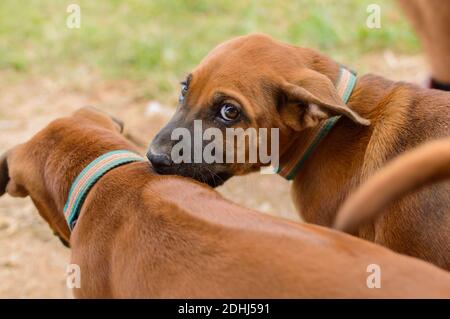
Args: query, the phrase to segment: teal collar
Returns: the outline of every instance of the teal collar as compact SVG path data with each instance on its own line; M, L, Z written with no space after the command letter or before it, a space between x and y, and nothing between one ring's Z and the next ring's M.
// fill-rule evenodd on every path
M125 150L117 150L106 153L97 158L84 168L74 181L70 189L67 201L64 207L64 212L70 231L74 228L84 202L90 190L101 177L114 168L131 162L146 161L142 157L132 152Z
M328 134L340 118L342 116L335 116L325 121L317 128L317 132L311 142L303 148L296 151L294 155L284 161L282 157L280 160L280 164L276 172L288 180L293 180L306 161L313 153L320 143ZM350 97L356 83L356 75L351 71L343 67L342 66L336 84L337 91L344 103L347 103Z

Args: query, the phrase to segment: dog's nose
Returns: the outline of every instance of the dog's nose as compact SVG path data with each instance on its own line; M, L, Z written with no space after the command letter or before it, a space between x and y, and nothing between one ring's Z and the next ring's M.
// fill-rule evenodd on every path
M170 166L171 166L172 162L169 156L165 154L156 154L149 151L147 154L147 158L148 158L152 165L156 170Z

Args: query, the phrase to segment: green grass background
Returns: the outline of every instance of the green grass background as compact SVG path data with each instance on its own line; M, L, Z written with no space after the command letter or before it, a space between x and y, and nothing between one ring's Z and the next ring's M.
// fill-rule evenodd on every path
M149 99L171 95L184 75L201 60L203 56L217 44L231 37L252 32L263 32L285 41L298 45L316 48L347 64L365 53L389 48L396 52L410 53L418 51L418 43L402 13L393 0L296 0L262 1L189 0L185 1L167 0L77 0L66 1L56 0L0 0L0 72L6 70L9 75L19 79L30 75L61 76L81 66L100 75L104 80L126 79L141 83L153 83L147 92ZM382 29L370 29L366 27L367 7L371 2L381 5ZM70 29L66 27L67 7L71 2L81 5L81 29Z

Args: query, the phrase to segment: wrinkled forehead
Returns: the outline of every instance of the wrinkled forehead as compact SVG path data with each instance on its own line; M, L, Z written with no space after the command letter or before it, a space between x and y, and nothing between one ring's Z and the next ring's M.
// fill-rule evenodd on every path
M223 44L210 52L193 71L192 74L193 79L196 83L200 82L204 84L212 81L216 86L218 81L227 81L231 84L240 84L240 82L246 78L248 80L252 79L252 76L260 75L265 70L260 68L267 64L267 61L262 61L261 51L257 52L253 52L249 48L240 46L228 45Z
M191 73L187 79L187 92L183 102L191 114L195 114L203 108L213 105L218 96L224 95L237 100L244 108L250 117L257 118L259 112L265 112L268 105L274 105L277 95L277 81L279 82L279 74L284 74L288 71L292 72L292 63L286 63L286 50L290 50L290 47L263 35L251 35L230 40L219 45L211 51Z
M268 84L270 78L270 74L264 74L263 70L258 70L252 66L233 56L225 58L217 57L213 57L209 59L195 68L188 78L188 88L189 92L188 101L195 104L204 105L210 103L216 97L222 95L229 96L243 103L246 103L240 99L252 99L261 95L261 89Z
M242 70L255 70L264 71L266 66L271 66L282 67L286 61L290 60L288 53L294 50L293 46L275 40L265 35L256 34L247 36L239 37L229 40L220 44L210 51L199 64L198 69L212 69L216 68L230 72L237 69Z
M237 90L243 94L250 95L257 93L256 90L273 82L277 75L293 70L291 63L287 63L289 59L286 56L287 50L292 50L289 46L262 35L251 35L230 40L219 45L210 52L193 71L190 83L189 88L196 92L199 88L206 90L213 88L225 87L233 90Z
M238 37L232 39L224 42L218 45L209 52L201 62L200 65L206 64L211 62L216 63L220 61L229 62L236 62L240 61L244 64L250 67L253 66L259 62L265 61L267 62L274 59L278 59L281 52L291 46L275 40L265 35L255 34L246 36ZM256 63L247 63L252 61Z

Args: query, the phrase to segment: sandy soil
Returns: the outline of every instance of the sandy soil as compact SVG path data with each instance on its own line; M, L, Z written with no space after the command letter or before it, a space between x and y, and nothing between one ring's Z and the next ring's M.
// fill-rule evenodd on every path
M96 75L79 69L74 76L57 78L37 78L31 75L25 80L18 83L8 83L0 73L0 153L18 143L25 141L54 118L68 114L81 106L94 105L115 115L124 120L128 131L145 141L150 141L152 137L167 120L173 109L169 107L148 107L150 102L157 102L144 100L130 82L122 81L105 83L100 81ZM70 258L70 251L63 246L40 217L29 199L15 199L5 196L0 199L0 298L71 298L72 294L65 284L65 270ZM270 214L300 221L291 202L289 194L289 183L277 176L255 174L245 177L236 177L218 189L227 197L243 205ZM426 77L426 67L421 57L413 56L399 57L387 51L381 54L369 55L352 65L357 69L379 73L393 79L420 82Z

